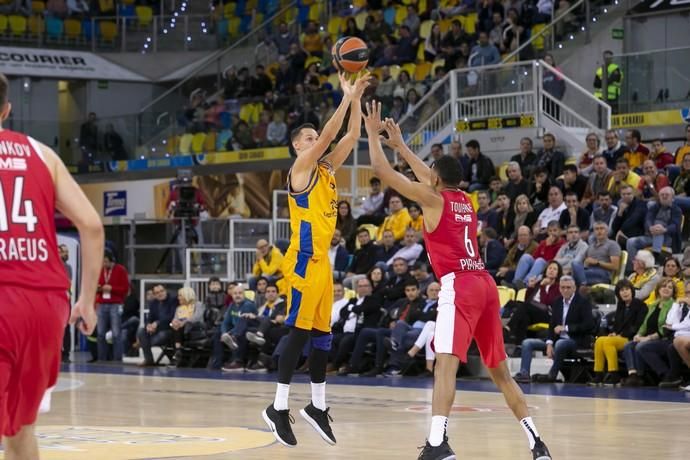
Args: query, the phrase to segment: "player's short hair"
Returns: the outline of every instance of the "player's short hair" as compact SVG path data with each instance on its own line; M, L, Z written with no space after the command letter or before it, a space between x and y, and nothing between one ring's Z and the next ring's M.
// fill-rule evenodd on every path
M459 186L460 182L462 182L464 175L462 167L458 160L451 156L444 156L436 160L432 165L432 167L436 173L438 175L445 185L452 186Z
M0 73L0 107L2 107L8 102L9 84L8 80L4 74Z
M291 133L291 142L293 142L300 136L301 132L305 129L312 129L316 131L316 127L312 124L310 123L306 123L301 125L294 129Z

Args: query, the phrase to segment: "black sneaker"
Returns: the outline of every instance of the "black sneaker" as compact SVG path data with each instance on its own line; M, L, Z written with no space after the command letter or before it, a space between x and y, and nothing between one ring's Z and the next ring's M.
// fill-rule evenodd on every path
M533 460L553 460L547 447L540 438L537 438L534 448L532 450L533 456Z
M620 374L616 372L611 372L613 373L607 373L604 379L603 384L605 385L612 386L616 386L620 384L621 380Z
M261 413L264 420L269 427L276 440L287 447L293 447L297 445L297 441L290 425L295 423L294 418L289 414L289 409L277 411L274 407L272 403Z
M333 420L329 413L329 407L324 411L317 408L310 402L310 404L300 411L301 416L305 419L328 444L332 445L336 445L336 439L331 429L330 424Z
M444 441L440 445L435 447L430 445L427 439L427 441L425 445L422 449L419 455L418 460L455 460L456 456L453 450L449 446L447 438L444 435Z
M587 383L587 385L592 386L597 386L602 385L604 380L604 376L603 372L595 372L595 374L593 378Z

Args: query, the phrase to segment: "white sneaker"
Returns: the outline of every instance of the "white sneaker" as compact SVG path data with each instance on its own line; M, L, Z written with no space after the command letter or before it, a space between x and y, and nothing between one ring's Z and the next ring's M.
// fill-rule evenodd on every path
M681 386L680 389L687 392L690 392L690 385L686 385L688 386Z
M238 348L238 344L232 336L232 335L228 333L224 333L221 337L221 342L223 343L229 348L234 351Z

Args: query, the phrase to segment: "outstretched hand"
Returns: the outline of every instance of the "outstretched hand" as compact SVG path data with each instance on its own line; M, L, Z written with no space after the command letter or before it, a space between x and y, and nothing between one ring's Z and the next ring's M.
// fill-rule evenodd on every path
M382 124L383 129L385 130L389 138L381 137L381 141L387 146L395 150L399 150L404 144L404 141L400 126L394 120L390 118L386 118Z
M354 84L354 97L358 99L362 97L364 91L370 86L372 79L371 74L366 70L361 76L357 78Z
M382 127L381 116L381 103L374 100L365 104L365 112L363 116L367 133L371 136L378 136L379 133Z

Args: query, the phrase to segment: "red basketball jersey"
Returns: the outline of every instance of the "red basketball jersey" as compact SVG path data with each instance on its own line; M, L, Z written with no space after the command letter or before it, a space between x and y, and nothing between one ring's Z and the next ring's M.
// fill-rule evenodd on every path
M54 221L55 209L55 189L51 175L42 157L39 145L35 140L23 134L3 129L0 133L0 285L7 285L39 290L67 290L70 285L57 248L57 238Z
M453 191L445 190L441 192L444 202L443 209L439 223L434 232L428 232L424 228L424 238L429 259L435 274L439 280L448 273L470 272L483 271L485 267L480 255L476 237L477 233L478 220L469 197L461 190Z

